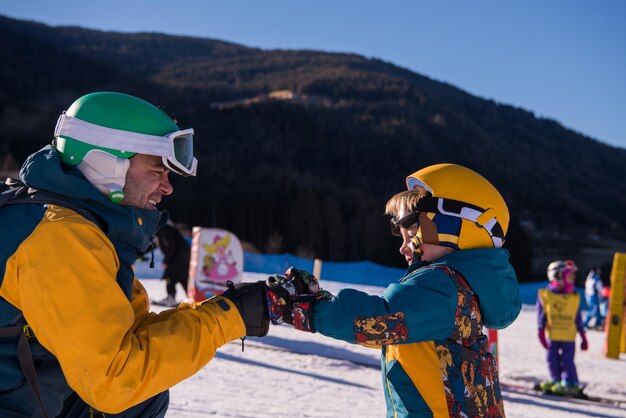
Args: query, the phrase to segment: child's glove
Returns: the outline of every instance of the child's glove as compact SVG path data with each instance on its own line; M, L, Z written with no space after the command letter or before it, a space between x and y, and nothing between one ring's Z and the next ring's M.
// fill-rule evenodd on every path
M267 287L266 296L269 309L270 320L274 325L286 323L299 330L310 332L315 332L312 320L312 312L314 304L317 299L329 299L333 297L330 293L320 289L318 280L310 273L290 267L287 271L284 276L278 275L274 275L269 277L266 282Z
M548 349L549 347L549 345L546 339L545 333L545 329L543 328L539 328L538 333L538 337L541 344L544 348L544 349Z
M582 332L580 334L582 341L580 345L580 349L583 351L589 350L588 349L588 342L586 337L586 333Z
M288 268L284 275L285 278L290 279L294 286L298 294L312 294L317 295L320 291L319 282L317 278L312 274L303 270L296 269L293 266Z

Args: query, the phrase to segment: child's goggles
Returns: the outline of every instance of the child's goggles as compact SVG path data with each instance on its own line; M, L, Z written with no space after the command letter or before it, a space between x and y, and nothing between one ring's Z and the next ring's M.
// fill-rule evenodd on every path
M500 225L495 217L492 209L484 209L472 204L451 199L432 197L425 197L419 201L410 213L397 220L391 219L391 226L392 234L400 236L400 228L406 229L416 224L419 229L419 216L421 212L438 213L444 215L463 219L475 223L487 231L491 238L495 248L501 248L504 242L504 233Z
M407 229L416 224L419 229L419 219L420 211L413 211L399 219L398 220L390 219L391 227L391 233L396 236L401 236L400 228Z
M59 117L55 130L55 137L64 136L92 145L99 147L162 157L163 163L168 169L178 174L186 176L196 176L197 160L193 155L193 129L188 129L177 131L161 136L144 134L104 127L64 114Z

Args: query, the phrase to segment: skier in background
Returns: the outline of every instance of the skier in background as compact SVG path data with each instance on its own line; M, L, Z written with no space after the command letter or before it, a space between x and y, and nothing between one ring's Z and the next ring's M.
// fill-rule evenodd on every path
M521 305L516 275L508 260L509 254L502 246L509 222L509 212L503 198L491 183L474 171L454 164L439 164L414 172L407 179L408 190L394 195L386 205L386 213L392 216L392 233L402 238L400 251L409 265L406 277L388 287L382 296L370 295L354 289L342 289L335 297L320 289L314 275L292 268L283 276L276 275L268 279L268 299L272 323L286 323L301 331L318 332L327 336L381 350L383 383L388 417L501 417L505 415L495 359L488 349L483 327L506 328L520 313Z
M176 284L180 284L186 293L188 282L190 255L191 251L191 247L189 243L174 223L169 220L159 230L156 235L158 247L164 255L163 263L164 267L162 278L165 282L167 295L164 299L152 302L157 305L171 307L177 306L176 297L177 290Z
M550 375L550 379L539 384L540 390L557 394L579 396L582 392L574 360L575 354L576 332L580 334L582 340L580 346L583 351L588 350L588 344L581 317L580 304L580 296L575 290L574 284L577 265L571 260L560 260L552 262L548 267L547 274L550 284L545 288L539 290L537 299L538 337L542 346L547 350L546 358Z
M592 328L589 326L591 319L594 319L593 327L597 329L601 329L604 319L600 307L603 289L602 281L600 276L601 270L597 267L590 270L586 278L585 285L585 297L588 308L583 322L584 328Z
M600 300L600 312L604 322L606 322L606 319L608 315L608 308L610 297L610 287L608 286L604 286L602 290L602 292Z

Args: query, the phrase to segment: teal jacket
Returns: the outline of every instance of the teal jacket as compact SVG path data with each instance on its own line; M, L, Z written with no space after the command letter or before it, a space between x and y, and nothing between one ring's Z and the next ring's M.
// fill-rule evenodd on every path
M313 326L322 334L349 342L382 349L382 373L389 417L425 417L452 416L460 411L470 416L488 411L497 416L501 407L500 389L484 394L496 398L477 406L463 397L467 394L497 385L497 369L492 357L488 352L482 326L497 329L505 328L513 322L520 312L521 304L516 276L508 260L509 254L505 249L474 249L453 252L429 264L413 265L399 283L390 285L381 296L375 296L353 289L342 289L331 301L320 300L315 304L313 312ZM479 364L484 373L474 373L477 380L473 381L467 376ZM490 381L477 383L481 379Z

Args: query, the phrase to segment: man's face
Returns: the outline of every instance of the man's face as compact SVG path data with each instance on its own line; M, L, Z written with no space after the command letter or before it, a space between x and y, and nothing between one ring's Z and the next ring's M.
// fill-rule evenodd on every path
M123 190L125 193L125 197L120 203L121 205L138 207L143 209L156 210L156 206L161 200L164 195L168 195L173 192L173 188L168 179L169 170L164 166L160 157L141 154L137 154L130 159L130 166L127 172L125 185Z

